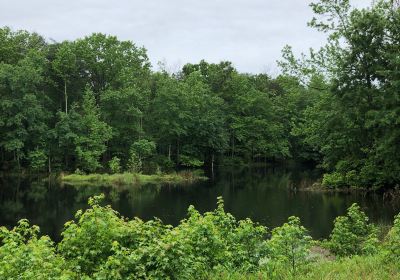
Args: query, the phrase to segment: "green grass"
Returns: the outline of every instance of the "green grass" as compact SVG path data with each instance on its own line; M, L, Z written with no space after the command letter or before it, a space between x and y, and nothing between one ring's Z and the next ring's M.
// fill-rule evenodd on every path
M81 185L88 186L94 185L95 186L122 186L126 185L131 186L139 186L145 184L169 183L173 184L180 184L191 183L195 181L201 180L205 180L208 178L198 172L182 171L182 172L166 174L158 174L148 175L137 173L104 174L91 174L83 175L79 174L61 175L60 180L64 183L77 186Z
M311 264L300 271L294 276L288 273L288 270L283 269L275 271L274 277L265 272L257 272L249 274L237 272L230 272L226 271L210 275L209 280L223 280L227 279L234 280L250 280L273 279L285 279L308 280L389 280L400 279L400 268L398 264L394 263L385 263L378 254L371 256L356 256L335 260L322 260Z
M342 259L335 261L328 261L315 264L311 267L310 272L303 274L299 279L324 279L329 280L334 279L342 280L356 279L371 280L400 279L400 273L398 265L394 264L384 263L378 254L373 256L356 256Z

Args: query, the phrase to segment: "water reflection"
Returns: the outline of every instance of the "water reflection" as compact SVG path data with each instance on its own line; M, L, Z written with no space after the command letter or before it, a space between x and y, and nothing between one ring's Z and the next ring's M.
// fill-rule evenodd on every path
M148 185L140 187L78 187L62 185L55 182L36 178L0 177L0 225L13 226L20 218L28 218L31 222L40 226L42 233L48 234L55 239L59 240L59 233L65 222L72 219L77 210L87 207L87 199L96 194L105 193L107 202L111 205L125 217L138 216L146 220L155 217L159 217L166 223L175 225L186 216L186 211L189 205L193 204L200 212L208 211L215 208L217 196L224 196L226 210L241 219L248 217L270 227L275 227L286 221L288 216L293 215L299 216L304 224L315 238L327 237L332 229L332 221L336 216L344 214L348 206L355 202L359 203L369 215L373 221L386 224L392 222L393 216L400 211L400 203L385 203L379 194L357 194L305 192L298 189L311 185L319 176L317 171L295 168L263 168L249 168L222 170L213 175L213 180L196 183L190 186L158 185Z

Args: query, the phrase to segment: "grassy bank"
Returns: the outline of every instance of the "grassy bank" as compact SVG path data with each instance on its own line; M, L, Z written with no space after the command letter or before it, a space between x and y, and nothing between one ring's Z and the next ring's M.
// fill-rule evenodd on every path
M145 184L157 184L162 183L181 184L190 183L201 180L207 180L207 177L204 176L202 172L196 171L184 171L180 172L167 174L155 174L149 175L137 173L130 173L108 174L78 174L60 175L60 180L64 183L72 185L79 185L88 186L93 185L100 186L98 185L107 186L123 186L121 185L137 186Z

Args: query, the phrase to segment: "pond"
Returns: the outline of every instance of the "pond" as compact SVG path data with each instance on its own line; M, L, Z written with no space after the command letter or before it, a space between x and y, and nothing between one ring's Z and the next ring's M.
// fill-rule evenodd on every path
M0 177L0 224L9 227L14 226L19 219L26 218L33 224L39 225L43 234L49 235L55 240L59 240L63 224L74 217L75 211L87 207L87 201L90 196L102 193L106 194L106 202L123 215L130 218L136 216L146 220L157 217L165 223L175 225L186 216L188 205L194 205L200 212L209 211L215 208L218 196L223 196L225 203L225 209L239 219L249 218L271 228L283 224L291 214L298 216L314 238L327 238L332 229L334 218L345 213L347 208L354 202L359 203L373 221L382 224L391 224L394 215L400 212L400 203L383 201L383 196L378 194L313 192L300 190L316 182L320 176L319 171L296 167L263 167L218 169L210 180L182 186L166 185L144 185L140 187L78 187L65 185L47 180L17 177Z

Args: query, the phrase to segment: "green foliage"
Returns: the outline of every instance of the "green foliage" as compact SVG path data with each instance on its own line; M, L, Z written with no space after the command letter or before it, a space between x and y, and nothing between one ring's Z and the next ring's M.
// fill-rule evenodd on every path
M48 130L47 122L49 117L48 111L45 110L46 97L42 93L41 88L44 81L45 59L43 53L33 49L31 50L26 50L26 56L16 62L16 64L10 64L0 63L0 89L1 93L0 102L0 146L6 152L12 154L12 160L20 167L22 159L31 151L42 145L47 140Z
M298 270L310 261L310 250L312 238L308 235L307 231L300 223L300 219L292 216L293 217L289 217L288 222L280 227L275 228L272 232L272 236L267 245L270 252L270 259L267 259L265 265L271 276L277 276L283 268L289 270L293 277L296 275Z
M181 155L180 158L180 164L187 167L199 167L203 166L204 162L200 161L200 160L189 156L183 155Z
M99 160L100 156L105 152L106 148L105 142L107 142L111 137L111 128L105 123L100 120L100 114L99 109L96 105L94 95L90 89L85 92L81 112L81 117L78 132L74 141L77 158L80 163L79 166L86 171L92 172L100 167Z
M77 221L67 222L62 233L63 240L58 245L58 250L63 257L68 261L71 269L78 273L90 274L97 270L100 264L104 263L112 251L112 244L114 241L129 242L136 236L127 236L130 234L128 224L120 217L118 213L113 210L109 207L101 207L99 204L105 196L98 196L89 199L90 209L84 212L78 211L75 217Z
M142 161L138 155L133 151L131 151L130 154L129 161L128 159L127 169L128 171L133 173L137 173L141 172L142 168Z
M85 173L78 168L76 170L75 168L74 174L79 175L84 175Z
M397 263L389 263L384 261L378 256L354 256L352 257L342 258L334 261L330 260L325 260L313 263L312 263L304 270L294 277L290 273L284 266L278 271L276 276L272 277L265 271L261 271L253 273L246 273L228 270L224 270L210 273L207 279L214 280L258 280L263 279L284 280L288 279L305 280L348 280L352 279L375 280L379 279L392 280L400 278L400 271Z
M162 170L163 171L167 170L168 171L172 170L175 166L175 164L172 159L171 159L166 156L162 155L159 155L155 156L154 160L158 166L160 166Z
M115 173L119 173L121 172L121 168L120 159L117 157L113 157L109 162L108 164L111 171L111 172L115 174Z
M399 97L399 79L397 69L399 62L395 54L399 42L398 33L400 16L399 9L393 8L389 1L376 1L370 8L356 9L350 6L350 1L319 0L310 4L315 14L309 25L328 34L328 43L318 52L312 50L309 56L304 56L300 59L295 59L292 53L286 49L284 68L307 83L311 76L318 72L323 73L328 82L327 86L319 87L321 94L319 99L311 106L304 111L304 120L297 131L304 137L304 141L318 150L323 156L322 165L329 174L324 179L326 185L333 187L359 187L377 189L398 184L400 176L399 145L394 144L399 142L398 124L399 112L397 105ZM308 86L314 89L314 84Z
M227 267L249 271L257 269L259 260L266 256L265 241L266 228L257 225L249 220L237 221L229 214L224 212L222 199L219 199L217 210L202 215L191 206L188 211L188 218L182 221L177 227L165 226L158 220L146 222L136 219L129 221L122 218L108 206L102 208L99 203L103 197L95 197L89 200L90 208L84 212L79 211L76 216L77 222L68 222L62 234L63 239L58 246L59 252L67 261L71 270L78 274L89 276L93 274L96 279L141 279L145 278L172 279L188 279L205 276L207 272L218 267Z
M199 166L202 161L205 166L228 163L244 164L292 159L313 161L325 170L324 185L334 188L357 187L374 189L394 187L400 183L399 108L398 104L400 88L398 71L399 65L398 53L400 12L388 1L377 1L368 8L360 9L352 7L350 1L316 0L310 4L314 17L308 25L327 34L327 44L319 50L310 49L310 54L296 58L289 46L283 49L282 74L274 78L264 74L239 74L231 62L209 63L203 60L196 64L185 64L178 73L168 74L165 69L152 73L145 49L112 36L96 33L77 40L50 44L37 34L24 31L13 31L9 28L0 28L0 134L1 168L29 168L37 149L43 150L52 165L66 171L80 169L86 172L105 170L112 156L119 156L122 166L131 165L131 170L149 172L157 171L157 164L162 167L184 165Z
M139 156L140 159L144 159L149 157L153 155L155 152L156 148L156 144L152 141L146 140L147 139L143 139L136 141L131 145L130 149L130 153L133 154L133 153Z
M92 173L90 174L76 173L80 171L78 170L74 174L64 175L60 178L62 182L76 186L88 186L92 187L105 186L111 186L115 187L126 186L124 187L138 186L148 184L172 184L170 183L181 184L189 183L200 180L207 180L208 178L203 175L203 172L189 171L184 171L177 173L172 173L168 174L160 173L149 175L138 173L129 173L127 172L115 174L100 174Z
M46 236L38 237L39 230L37 226L30 227L27 220L21 220L16 227L11 230L1 227L0 232L0 279L24 279L28 280L33 279L75 279L74 274L68 269L65 261L56 251L53 242Z
M346 256L365 254L374 254L377 250L378 239L377 236L377 229L374 225L369 223L369 220L365 213L362 211L358 205L355 203L349 207L346 216L340 216L335 219L333 231L327 244L328 248L335 254L341 257Z
M31 151L28 155L28 159L30 163L30 168L34 171L42 171L45 169L47 162L48 158L46 154L43 150L37 149L33 151Z
M340 188L346 186L346 184L344 180L342 175L336 172L334 172L329 174L327 173L323 175L322 185L326 187L333 188Z
M361 211L354 205L348 210L347 220L339 219L332 234L332 241L341 243L340 248L357 248L361 252L368 252L369 255L346 257L335 260L322 256L317 259L311 247L315 245L297 217L290 217L287 223L273 229L271 236L265 227L257 224L248 219L238 221L230 214L225 212L222 198L218 198L217 206L215 210L201 214L191 205L188 210L188 216L176 226L164 225L160 220L156 219L145 222L137 218L129 220L121 216L109 206L102 206L104 195L89 198L89 208L84 211L80 210L76 213L75 221L66 222L62 235L62 241L56 245L46 236L38 237L39 227L30 226L26 220L21 220L13 230L0 227L0 279L34 279L38 277L48 279L265 279L396 279L400 272L397 262L398 258L399 216L396 216L395 224L386 239L382 251L373 244L377 238L372 238L374 231ZM338 256L343 256L342 251L338 251ZM350 233L345 231L354 226ZM339 229L344 232L339 237ZM349 239L353 235L357 240Z
M384 249L385 260L386 260L390 262L398 263L400 259L400 214L399 214L395 216L394 224L385 238Z

